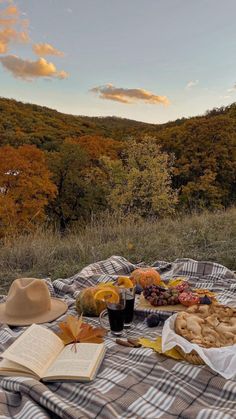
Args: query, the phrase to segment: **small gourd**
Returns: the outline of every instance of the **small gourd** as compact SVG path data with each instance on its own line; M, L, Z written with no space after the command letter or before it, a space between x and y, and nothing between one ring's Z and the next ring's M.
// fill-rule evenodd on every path
M107 290L111 289L113 293L118 292L117 287L116 287L110 283L105 284L101 283L96 286L83 289L79 294L76 299L76 308L79 314L83 314L85 316L99 316L102 311L106 308L106 303L104 299L95 299L94 297L97 292L103 290Z
M152 268L138 268L131 273L130 278L132 281L134 285L139 285L143 288L144 288L151 285L161 285L162 283L160 274L154 269Z

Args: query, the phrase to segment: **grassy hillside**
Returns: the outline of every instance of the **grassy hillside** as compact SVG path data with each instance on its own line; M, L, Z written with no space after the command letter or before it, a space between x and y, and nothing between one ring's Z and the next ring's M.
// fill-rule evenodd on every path
M134 218L123 220L114 216L105 217L81 229L62 236L56 231L40 229L31 235L14 237L2 243L0 249L0 282L2 291L6 290L13 279L22 276L50 277L55 278L72 276L86 265L92 262L107 258L113 254L121 255L134 262L144 261L150 263L159 260L173 261L177 258L187 257L199 260L211 260L227 266L236 271L236 207L228 210L214 213L205 212L200 215L195 215L157 221L138 220Z

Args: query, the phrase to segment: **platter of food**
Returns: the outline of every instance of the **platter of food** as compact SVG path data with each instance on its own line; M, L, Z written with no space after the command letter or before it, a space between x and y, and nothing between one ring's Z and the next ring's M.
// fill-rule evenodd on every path
M186 311L189 306L196 305L201 305L199 304L207 305L217 301L215 293L207 289L202 289L192 288L189 283L187 278L183 277L179 278L173 278L167 281L162 281L158 284L152 284L144 287L136 305L136 310L146 310L155 312L158 311L172 312Z
M136 305L136 310L140 310L141 311L147 309L145 310L150 310L156 312L160 311L175 312L183 311L187 309L187 307L181 304L169 305L154 306L149 303L142 294L140 297Z

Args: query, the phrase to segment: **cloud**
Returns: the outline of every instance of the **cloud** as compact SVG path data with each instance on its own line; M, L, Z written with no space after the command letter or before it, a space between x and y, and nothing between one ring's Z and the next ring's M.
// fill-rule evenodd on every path
M14 77L29 81L39 78L44 78L49 80L53 78L64 79L68 77L68 73L65 71L58 71L55 65L44 58L45 55L63 56L64 54L49 44L41 43L33 45L33 49L40 58L34 61L23 59L15 55L9 55L0 56L0 62L5 69L11 73ZM27 19L23 19L19 10L12 0L6 0L3 2L8 5L3 10L1 7L0 14L0 54L7 54L12 43L25 43L30 42L28 31L29 22Z
M17 7L12 5L13 6L9 6L4 9L0 11L0 25L6 27L12 26L18 23L18 20L19 12Z
M47 43L39 43L33 45L33 50L35 54L41 57L43 57L49 55L57 56L62 57L64 56L64 52L60 51L51 45Z
M102 99L111 100L127 104L135 103L139 101L142 101L146 103L153 104L158 104L169 105L169 99L165 96L156 95L153 93L143 89L139 88L134 89L124 88L118 88L109 83L105 85L92 88L90 91L98 95L98 97Z
M234 86L228 89L227 90L228 93L235 93L236 91L236 84L235 82Z
M9 5L7 8L2 11L2 14L5 15L9 16L10 15L19 15L19 11L17 7L18 6L13 5Z
M29 42L28 27L28 20L22 20L19 16L19 10L15 5L11 4L4 9L0 11L0 54L4 54L8 52L9 46L12 43L25 43Z
M186 86L186 89L190 89L195 86L199 84L199 80L192 80L188 82Z
M12 28L6 28L1 31L0 32L0 54L4 54L8 52L9 45L11 42L22 43L26 43L29 41L29 37L27 33L28 32L23 31L19 32Z
M22 59L14 55L8 55L3 57L0 57L0 61L5 69L9 71L14 77L24 79L22 80L30 81L37 78L53 78L64 79L68 77L68 73L64 71L58 71L53 63L48 62L45 58L40 58L36 61L26 60Z

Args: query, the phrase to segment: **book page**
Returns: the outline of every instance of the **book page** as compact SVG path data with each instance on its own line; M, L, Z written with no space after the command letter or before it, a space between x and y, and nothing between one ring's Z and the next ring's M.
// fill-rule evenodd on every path
M75 349L75 345L69 345L64 348L61 352L57 358L50 366L46 372L43 378L53 377L68 378L80 378L89 380L93 374L94 370L102 357L105 351L104 344L84 343L76 344L76 351Z
M17 375L21 375L28 376L36 378L40 378L35 374L29 369L19 364L12 361L10 361L6 359L2 359L0 362L0 375L8 376Z
M31 370L41 378L49 366L63 349L64 345L60 338L56 334L42 326L36 325L32 325L1 355L4 358L17 363Z

